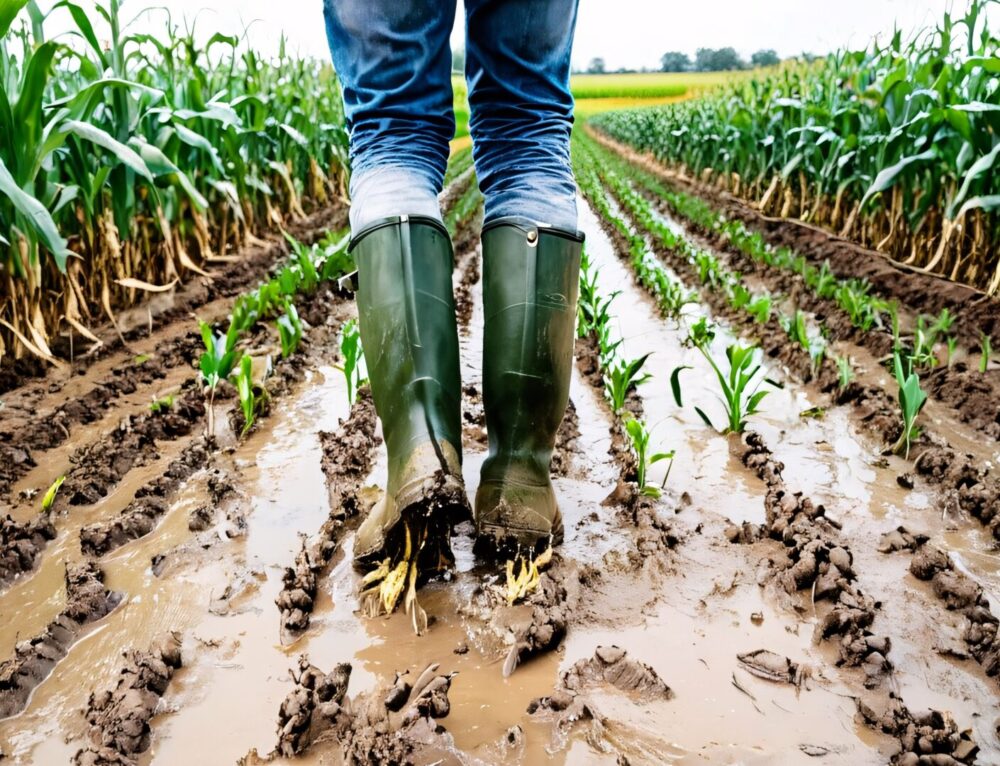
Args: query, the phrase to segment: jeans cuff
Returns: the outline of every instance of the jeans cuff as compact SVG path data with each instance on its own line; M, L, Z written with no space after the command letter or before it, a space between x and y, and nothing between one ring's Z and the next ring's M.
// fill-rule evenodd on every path
M372 223L384 218L401 215L417 215L442 220L438 197L430 180L420 173L406 167L391 165L382 165L363 170L351 176L350 187L351 204L349 214L352 232L359 232Z

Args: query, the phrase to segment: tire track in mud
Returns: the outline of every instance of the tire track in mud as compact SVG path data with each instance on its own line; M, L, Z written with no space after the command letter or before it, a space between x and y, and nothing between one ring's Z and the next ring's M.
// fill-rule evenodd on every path
M836 522L825 517L825 509L802 494L788 491L781 474L784 466L774 459L759 433L748 433L739 458L768 486L765 501L766 522L759 526L746 521L741 527L731 523L726 532L729 541L752 544L768 538L782 542L780 553L759 558L758 581L782 607L797 611L792 595L809 590L814 610L817 601L832 603L816 627L816 639L836 639L839 656L837 665L864 670L864 687L880 690L881 699L858 700L860 716L869 726L895 737L902 747L892 763L917 763L921 756L939 755L941 763L973 763L978 749L967 734L961 733L949 714L932 711L914 716L893 691L884 697L885 682L893 671L888 656L892 641L886 636L877 636L871 629L881 605L857 587L853 555ZM606 221L600 221L619 259L625 262L637 289L641 289L627 259L628 246L618 231ZM594 384L600 379L594 368L581 370Z
M1000 343L1000 302L968 286L892 262L882 254L797 220L770 218L735 196L665 167L649 154L642 154L588 126L586 134L611 151L672 185L701 198L733 220L739 220L762 235L773 247L786 247L804 255L816 266L828 260L836 273L868 280L881 296L897 299L904 305L936 313L947 307L956 318L956 328L962 341L970 346L978 344L980 330L990 335L995 345Z
M802 383L813 385L840 405L852 404L860 426L886 444L894 443L902 432L901 415L894 399L881 387L854 380L841 390L837 366L826 356L817 367L805 349L789 341L788 336L774 316L762 325L744 312L733 309L723 294L701 286L695 269L682 254L664 247L651 236L653 252L688 284L699 285L698 293L714 314L742 332L755 338L767 357L781 363ZM988 467L977 466L974 457L960 453L929 428L924 428L910 449L915 470L932 484L940 485L947 495L954 497L959 507L985 526L994 539L1000 540L1000 478ZM615 244L618 253L627 252L627 246L620 232L606 221L601 221L602 228ZM635 231L647 233L621 206L622 214ZM618 200L610 189L604 188L610 199Z

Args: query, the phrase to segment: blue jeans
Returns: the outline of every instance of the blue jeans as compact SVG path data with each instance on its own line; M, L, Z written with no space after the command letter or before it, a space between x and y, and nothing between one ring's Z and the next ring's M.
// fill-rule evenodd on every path
M351 142L351 224L355 233L379 218L401 214L441 216L438 202L455 127L449 39L456 10L456 0L323 0L329 46L341 84ZM569 143L574 103L569 88L570 57L578 0L466 0L466 68L475 169L485 201L485 221L511 216L572 231L577 227L576 188L571 169Z

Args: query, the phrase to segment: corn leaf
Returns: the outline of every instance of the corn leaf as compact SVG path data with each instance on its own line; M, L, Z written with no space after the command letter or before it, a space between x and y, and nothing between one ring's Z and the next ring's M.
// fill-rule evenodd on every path
M19 187L0 157L0 192L8 197L16 210L27 220L54 259L60 271L65 273L67 259L72 255L49 212L39 200Z

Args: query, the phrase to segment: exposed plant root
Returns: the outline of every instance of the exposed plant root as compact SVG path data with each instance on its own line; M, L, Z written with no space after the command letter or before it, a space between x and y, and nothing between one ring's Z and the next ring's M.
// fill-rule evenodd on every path
M901 750L889 762L894 766L955 766L975 763L979 747L972 741L970 732L960 731L949 713L932 710L916 714L912 713L895 694L890 693L887 704L881 711L862 701L858 700L858 710L861 717L868 725L894 737L899 741Z
M565 637L577 595L578 583L572 583L571 567L567 565L559 554L554 553L549 568L540 575L537 588L528 595L525 603L531 610L529 623L517 632L503 665L503 676L510 676L518 666L532 657L557 648Z
M107 589L103 583L103 573L93 562L67 568L65 578L66 588L66 606L40 635L16 645L14 656L0 665L0 719L19 713L25 706L32 691L51 671L58 661L64 657L85 626L106 616L122 601L122 595Z
M800 493L792 493L786 488L781 473L783 465L774 459L760 435L750 431L745 435L742 461L768 485L765 501L766 521L762 527L745 523L742 527L730 526L726 533L731 542L753 542L764 537L782 541L784 549L770 559L762 580L773 585L779 595L785 598L799 591L810 589L814 602L829 601L832 605L817 627L817 638L839 637L840 665L864 667L865 685L870 688L877 686L892 667L887 657L891 644L888 637L877 636L869 630L875 618L877 603L854 584L853 557L848 546L840 540L839 529L825 515L825 509Z
M551 562L553 551L550 545L544 552L536 556L531 553L527 554L518 554L513 560L508 559L505 566L507 591L506 597L508 605L512 605L538 589L540 582L540 571Z
M415 633L419 635L426 631L428 624L426 612L417 600L417 581L444 572L455 562L450 548L448 524L442 525L438 520L417 515L401 521L403 529L403 543L401 547L397 546L395 553L384 559L378 567L362 578L360 595L362 612L372 618L383 614L388 615L394 612L405 590L404 611L410 616Z
M304 656L300 659L298 675L292 674L297 686L285 699L279 712L278 727L278 745L272 756L289 757L303 753L317 741L335 740L340 743L343 760L348 764L401 764L434 761L418 758L416 754L441 752L452 744L450 739L436 722L450 713L449 689L454 675L438 674L438 664L429 665L411 684L408 672L397 673L394 682L351 700L346 698L352 665L343 662L328 675L313 667Z
M43 548L57 535L48 512L42 512L32 520L23 524L17 522L10 516L0 517L0 588L17 576L32 569Z
M323 450L322 468L329 486L330 510L328 517L312 541L305 540L293 566L285 569L283 587L276 600L281 616L282 640L289 641L308 628L318 588L319 577L325 572L338 549L344 532L354 527L367 509L361 496L364 484L371 470L377 448L381 441L375 434L377 418L370 389L366 387L361 389L348 417L336 432L320 434Z
M126 661L114 686L90 696L85 716L90 728L88 735L89 744L76 753L73 761L76 766L131 766L137 763L137 757L149 749L151 742L150 723L176 669L181 668L180 636L171 634L158 641L149 651L131 651L126 654Z

